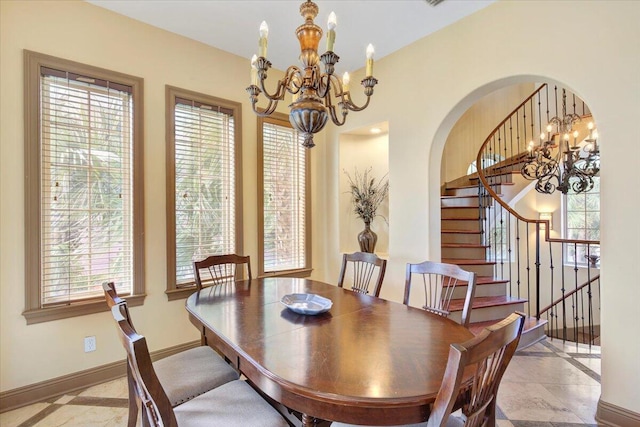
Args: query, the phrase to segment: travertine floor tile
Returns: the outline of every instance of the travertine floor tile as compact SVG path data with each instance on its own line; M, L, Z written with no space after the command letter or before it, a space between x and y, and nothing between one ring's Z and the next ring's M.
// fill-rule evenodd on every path
M539 352L546 353L553 353L553 351L542 343L537 343L535 344L530 346L524 349L518 351L519 354L526 353L535 353Z
M596 354L600 354L600 346L589 346L585 344L579 344L561 341L561 340L556 339L552 341L547 339L546 343L549 344L566 353L577 353Z
M37 403L0 414L0 426L5 427L17 427L22 423L45 409L51 405L47 403Z
M599 386L598 382L564 359L559 357L516 356L512 360L504 376L503 381L519 383L560 384L580 384L592 386Z
M123 378L111 381L91 387L78 394L80 396L104 397L115 398L128 398L128 390L127 385L126 378Z
M591 358L580 358L576 357L575 360L584 365L593 371L600 375L601 375L601 359Z
M110 427L119 427L126 426L128 410L124 408L111 408L70 405L66 405L61 407L41 421L35 424L34 427Z
M598 399L600 398L601 390L600 386L570 385L550 385L548 384L543 387L554 395L565 407L569 409L580 418L583 422L591 424L596 424L595 417Z
M518 420L548 422L552 421L565 422L582 423L581 419L569 409L555 396L541 385L533 383L505 383L504 380L500 387L498 395L498 405L509 420Z

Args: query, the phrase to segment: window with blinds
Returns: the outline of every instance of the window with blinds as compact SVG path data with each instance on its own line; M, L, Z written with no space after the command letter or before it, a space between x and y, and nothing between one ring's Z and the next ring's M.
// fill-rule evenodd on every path
M132 225L132 107L131 88L66 72L43 68L41 81L42 147L41 203L43 223L42 242L42 306L103 296L102 283L106 281L116 281L120 293L131 293L133 276Z
M261 196L260 205L261 212L260 221L260 274L268 274L288 273L296 271L310 272L309 192L308 161L308 151L302 146L303 138L297 131L292 128L285 116L278 116L259 119L260 136L259 141L260 176L259 183Z
M240 110L237 105L204 95L190 93L169 87L173 128L170 143L172 164L170 173L172 181L170 185L174 190L171 196L173 205L168 215L173 227L172 258L169 264L173 266L171 282L177 288L194 286L193 261L203 259L210 255L226 254L239 252L237 230L238 202L237 171L237 116Z
M137 246L134 212L134 204L134 165L142 165L136 161L136 127L141 126L135 113L136 101L134 94L141 90L141 79L132 85L109 79L108 71L36 54L28 57L36 66L30 65L28 76L38 82L27 82L27 143L26 168L33 173L27 178L27 241L28 253L38 254L27 261L27 278L28 286L27 311L67 306L93 300L104 310L102 282L114 281L121 295L133 295L140 288L143 277L138 277L136 267L143 241ZM37 289L30 288L32 281L37 281Z
M577 194L570 190L564 197L564 233L566 239L587 240L600 240L600 176L594 177L594 188L590 191ZM565 244L565 263L572 265L588 265L587 255L599 254L599 245L594 245L590 246L590 254L587 253L587 245L580 244L576 245L570 244Z

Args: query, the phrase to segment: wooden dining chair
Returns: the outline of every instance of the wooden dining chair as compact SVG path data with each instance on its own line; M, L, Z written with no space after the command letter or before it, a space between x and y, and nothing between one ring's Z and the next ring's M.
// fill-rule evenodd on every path
M338 281L338 286L343 287L349 269L351 272L351 290L364 294L369 294L369 287L373 282L373 295L379 297L385 273L387 261L372 253L360 252L356 252L351 254L343 254L343 259L340 274Z
M432 406L429 418L426 422L404 425L403 427L480 427L495 426L496 402L500 382L518 346L524 324L525 314L513 313L502 321L486 328L477 336L461 344L451 344L448 360L440 389ZM463 417L452 416L452 410L461 406ZM348 424L333 423L331 427L355 427ZM464 373L474 369L472 378L467 381Z
M235 254L226 254L224 255L213 255L202 260L193 262L194 276L197 289L199 292L203 287L228 283L232 283L240 278L244 278L241 272L240 266L246 265L247 269L247 279L252 279L250 256L243 256Z
M416 264L408 263L406 269L405 290L403 304L409 305L411 289L415 279L421 278L424 297L423 309L443 316L448 317L452 307L452 301L463 299L461 319L461 324L468 328L470 322L472 305L475 292L476 273L464 270L457 265L427 261Z
M169 356L152 363L159 380L163 385L171 406L177 406L197 396L221 385L239 378L238 372L233 368L211 348L206 346L199 346ZM111 308L117 306L133 331L136 331L131 321L131 317L125 300L118 296L113 282L105 282L103 288L107 305ZM135 379L129 365L127 365L127 378L129 393L129 412L128 427L135 427L138 416L138 407L136 403Z
M112 306L112 314L118 326L119 336L127 355L127 363L134 378L136 403L144 409L142 426L165 427L179 426L184 427L198 427L202 426L221 427L261 426L268 427L288 427L289 425L279 413L271 406L245 381L237 379L226 383L196 396L175 407L165 389L165 385L157 374L156 365L152 363L145 337L138 334L128 321L124 304L120 303Z

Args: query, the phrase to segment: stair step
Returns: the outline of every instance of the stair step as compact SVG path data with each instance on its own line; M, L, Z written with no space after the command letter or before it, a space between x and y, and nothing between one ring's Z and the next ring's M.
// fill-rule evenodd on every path
M452 219L457 219L461 218L468 219L472 219L479 220L479 210L478 206L441 206L441 220Z
M509 283L509 279L501 279L490 276L476 276L476 286L496 284L504 284ZM458 282L458 286L467 286L467 281L461 280L459 281Z
M467 185L462 185L448 186L448 184L445 188L445 191L448 190L462 189L471 188L478 188L478 184L469 184ZM511 182L504 182L502 183L490 183L490 186L507 185L515 185L515 183ZM477 180L479 178L476 177L472 178L468 178L471 179Z
M449 200L458 199L478 199L479 195L478 194L470 195L457 195L453 194L455 195L441 195L441 199Z
M494 273L494 267L496 263L495 261L488 261L484 259L480 258L473 259L465 258L443 258L442 261L444 263L454 264L459 266L466 270L475 272L479 276L492 276Z
M441 256L448 259L455 259L460 258L464 259L477 258L481 259L485 258L487 249L489 246L471 243L441 243Z
M505 284L509 283L509 279L501 279L490 276L476 276L476 285L483 285L494 284L498 283Z
M444 194L440 196L443 207L452 206L479 206L480 195L476 194L460 193L454 194ZM483 196L486 200L485 204L491 201L491 196L487 194ZM503 195L501 193L497 193L498 197Z
M475 297L473 301L472 308L473 310L483 308L499 306L518 304L526 303L528 301L525 299L503 295L504 296L482 297ZM452 299L450 303L450 312L462 311L465 299Z
M487 297L504 296L506 293L506 283L498 281L485 281L487 282L476 283L475 292L475 298ZM459 282L452 294L452 299L464 299L467 291L467 282Z
M520 298L503 295L503 296L484 297L480 297L474 298L472 307L474 310L482 308L518 304L523 304L527 302L527 299ZM452 300L450 305L451 311L456 311L461 310L465 300Z
M452 230L446 230L441 232L441 244L468 244L479 245L481 242L481 235L479 231Z
M503 171L497 171L491 174L485 174L484 177L488 180L491 185L500 185L510 183L512 178L512 174L519 173L521 172L514 170L505 170ZM477 182L481 179L478 176L469 178L473 186L473 182ZM508 181L501 182L496 180L496 178L504 178Z
M458 194L454 195L441 195L441 207L474 207L478 209L480 202L480 197L476 194ZM486 195L482 197L484 198L483 205L489 205L491 201L490 196Z
M489 245L474 244L460 243L443 243L442 242L441 247L445 248L479 248L484 249L489 248Z
M524 311L524 304L528 301L524 299L504 295L499 296L494 296L474 297L471 313L471 322L480 322L500 320L506 317L510 314L516 311ZM464 299L452 299L450 305L450 317L456 321L460 321L461 312L464 304Z
M478 194L478 184L479 178L477 174L468 175L444 184L443 193L448 195L452 193L457 194ZM509 180L495 181L494 178L489 178L489 186L496 187L493 191L497 191L497 187L501 185L513 185L513 182Z
M494 265L497 263L494 261L490 261L483 259L452 259L446 258L448 259L442 259L443 263L455 264L460 266L479 265Z
M479 233L480 228L479 219L461 218L441 218L441 224L442 228L449 230L464 230Z
M529 316L525 318L522 335L518 346L518 350L525 348L545 338L544 328L548 321L542 319L538 320L534 317ZM470 323L469 329L474 335L478 335L485 328L499 322L501 320L492 320L488 321Z
M478 191L478 185L459 186L455 186L447 187L442 192L444 196L458 196L462 197L467 196L474 196L478 197L479 192Z

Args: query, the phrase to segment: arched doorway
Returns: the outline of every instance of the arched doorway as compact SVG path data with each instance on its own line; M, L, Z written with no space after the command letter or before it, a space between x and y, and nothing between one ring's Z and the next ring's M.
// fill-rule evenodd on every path
M588 191L580 192L575 185L561 188L562 175L558 175L555 186L547 194L537 180L527 180L521 172L543 149L555 152L559 163L573 152L578 161L586 162L586 152L593 149L593 129L597 124L585 102L571 91L554 82L543 85L538 78L529 82L502 81L499 88L477 97L492 85L488 85L469 95L459 106L473 99L471 106L461 113L455 109L451 112L459 117L446 137L441 153L441 163L435 166L436 154L432 155L431 166L440 168L441 185L445 190L442 207L435 208L441 211L441 251L443 260L465 266L483 276L486 283L507 282L506 295L523 305L512 305L516 311L522 309L532 317L547 319L546 334L556 338L595 344L599 343L599 253L599 173L595 171ZM478 158L482 160L488 179L487 188L495 189L480 194L472 188L479 180L469 164L475 165ZM565 129L566 122L552 131L543 132L552 117L567 118L571 112L575 117L574 127ZM543 106L541 100L549 99L550 95L555 105ZM474 233L461 233L461 229L471 228ZM547 224L539 221L544 216L551 219ZM484 142L485 152L477 154ZM476 208L469 204L475 196ZM467 216L469 225L461 225ZM563 137L565 131L572 134Z

